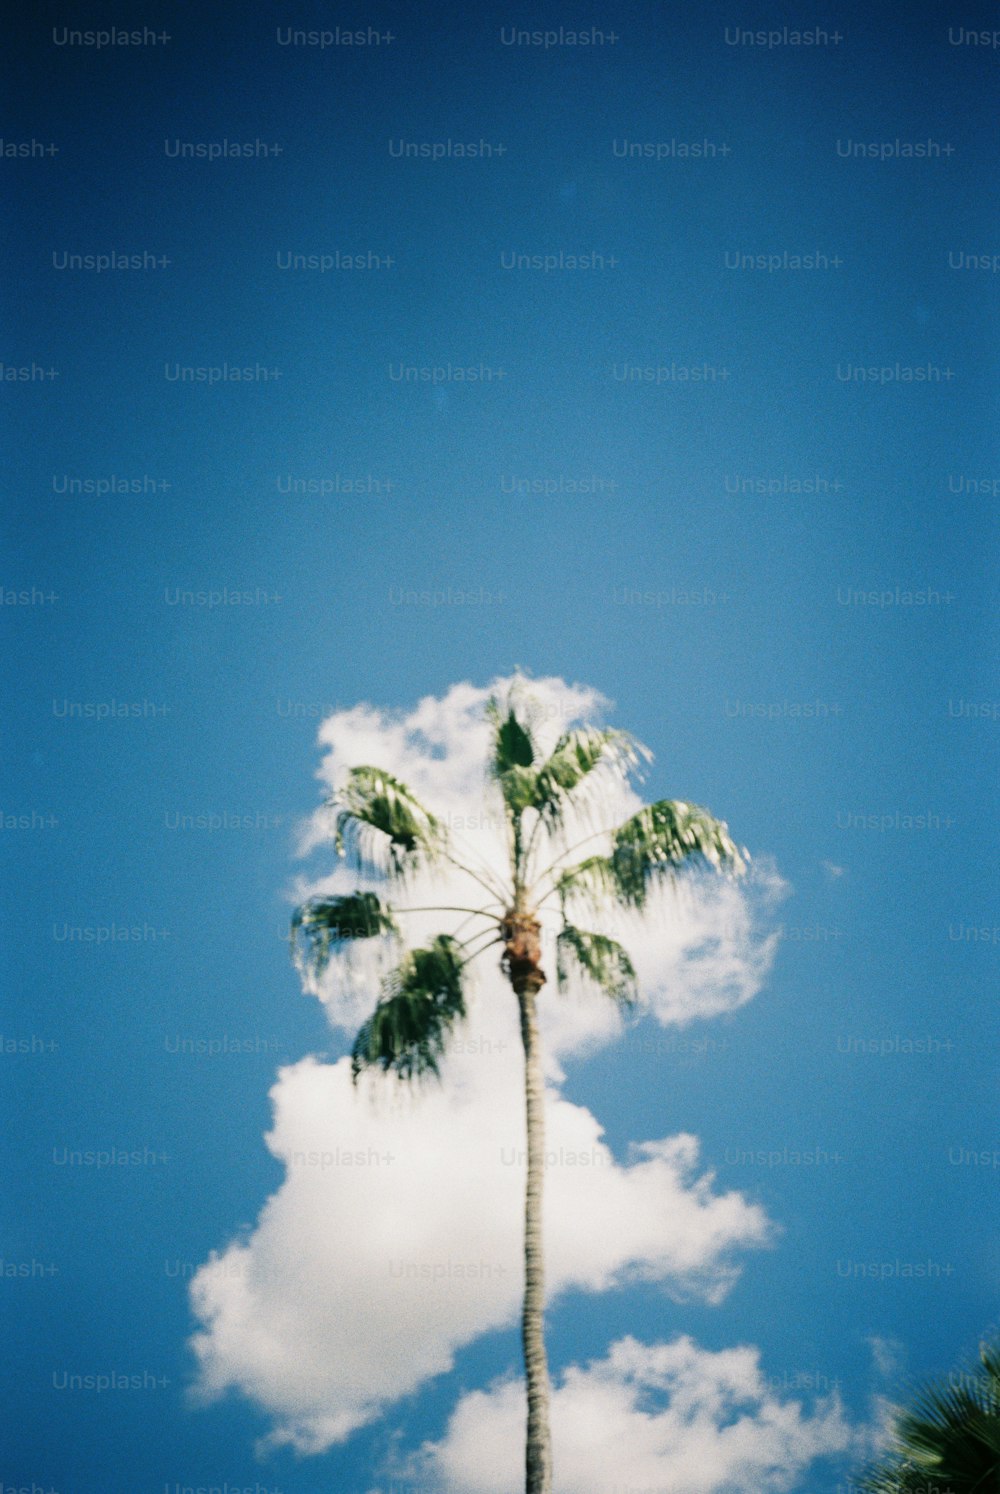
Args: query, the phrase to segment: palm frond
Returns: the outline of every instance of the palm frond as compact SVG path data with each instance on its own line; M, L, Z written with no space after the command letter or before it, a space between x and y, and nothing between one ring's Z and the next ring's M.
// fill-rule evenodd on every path
M418 801L407 786L382 769L370 766L359 766L350 770L346 784L329 802L337 811L334 840L338 855L352 853L357 863L372 862L394 875L400 876L423 861L432 860L442 845L443 833L441 825Z
M703 866L738 876L745 870L749 855L730 838L727 825L701 807L681 801L662 800L644 807L612 833L612 852L607 857L595 856L563 871L554 884L563 903L574 894L583 894L595 903L610 894L627 907L642 909L651 886L673 877L682 865Z
M349 943L388 934L397 934L397 928L391 912L373 892L366 891L334 896L319 895L310 899L298 907L292 915L290 934L295 965L301 971L308 967L320 974L326 968L332 955Z
M537 770L533 766L536 760L537 752L530 724L520 721L512 702L504 707L493 697L487 704L486 713L493 732L493 745L489 765L489 776L498 784L506 808L510 816L518 816L531 805L536 791Z
M535 770L525 767L515 766L507 771L499 782L505 805L512 816L520 816L525 810L534 807L538 794L538 776Z
M536 749L530 725L519 720L514 705L509 702L505 712L496 698L491 698L486 707L487 716L493 729L494 743L491 767L495 776L500 776L513 767L530 767L535 760Z
M352 1074L355 1082L366 1067L379 1067L384 1071L393 1070L401 1080L409 1080L427 1073L438 1075L438 1062L453 1024L466 1015L461 973L461 948L452 936L437 936L429 947L411 951L385 982L382 999L359 1031L352 1048Z
M981 1494L1000 1487L1000 1364L996 1349L984 1346L980 1353L985 1375L962 1375L959 1381L927 1385L918 1392L911 1407L897 1414L890 1450L876 1467L868 1469L859 1487L867 1494L967 1494Z
M584 780L600 766L616 769L624 776L637 765L641 757L649 757L648 751L624 731L583 727L564 732L560 737L552 753L537 771L534 797L531 805L551 824L559 822L568 801Z
M576 896L584 896L594 908L598 908L609 899L618 900L618 890L610 857L595 855L561 871L555 882L555 888L564 907L568 900Z
M607 936L582 930L566 923L557 938L557 978L560 989L565 989L574 967L622 1006L634 1006L638 993L636 972L627 952L622 945Z

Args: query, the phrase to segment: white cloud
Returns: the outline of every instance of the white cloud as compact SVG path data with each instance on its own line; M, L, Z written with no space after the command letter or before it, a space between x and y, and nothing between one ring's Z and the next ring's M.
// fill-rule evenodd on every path
M272 1414L273 1441L316 1452L341 1439L429 1378L449 1370L455 1350L491 1329L515 1323L520 1304L524 1134L521 1059L515 1006L492 951L477 964L468 1019L443 1067L444 1082L409 1093L381 1076L353 1089L347 1060L327 1064L310 1057L280 1071L272 1093L275 1120L266 1142L287 1173L250 1234L207 1262L192 1284L201 1395L238 1388ZM621 1026L616 1009L603 996L555 992L554 981L543 992L540 1011L548 1049L546 1254L550 1296L573 1288L601 1292L636 1277L657 1281L677 1297L693 1292L717 1302L736 1276L735 1252L764 1244L771 1234L764 1212L735 1192L718 1193L712 1173L699 1167L697 1139L683 1135L641 1143L624 1163L610 1155L596 1116L565 1098L563 1065L572 1054L610 1040ZM329 790L352 764L376 763L401 777L454 831L469 853L499 873L504 847L497 814L482 800L487 737L482 710L489 691L461 685L405 715L362 706L333 715L320 729L326 753L320 776ZM684 897L656 902L648 928L626 930L652 1015L675 1025L737 1008L758 990L769 967L774 941L760 926L782 885L772 873L747 886L697 884ZM379 963L367 954L351 968L339 962L314 986L335 1029L351 1034L373 1005ZM550 744L568 719L600 715L602 700L587 689L548 679L531 684L543 739ZM433 887L425 876L407 890L410 903L469 903L481 891L471 879L455 873ZM412 943L453 928L462 919L412 914L405 923ZM294 895L358 885L342 866L318 882L301 880ZM610 811L616 821L640 802L629 790L619 790ZM303 831L304 851L320 843L321 813Z
M874 1366L878 1374L884 1378L889 1378L899 1373L902 1367L904 1356L903 1344L897 1339L872 1334L866 1340L871 1350Z
M521 1216L524 1180L520 1057L515 1026L472 1022L445 1072L445 1083L411 1094L383 1081L352 1089L347 1059L328 1065L310 1058L281 1071L272 1093L276 1120L267 1144L287 1168L286 1179L265 1207L254 1233L200 1270L191 1297L204 1329L195 1339L204 1393L239 1387L271 1412L278 1423L273 1440L314 1452L340 1439L430 1377L450 1369L455 1348L516 1319L521 1293ZM732 1251L764 1243L770 1232L764 1212L735 1192L716 1192L711 1174L699 1170L697 1141L683 1135L641 1146L625 1166L613 1159L594 1116L550 1089L547 1108L546 1253L550 1296L573 1287L599 1292L634 1277L664 1281L676 1297L691 1292L717 1301L733 1278Z
M703 1350L688 1337L648 1345L628 1336L612 1345L605 1359L569 1368L554 1380L551 1413L553 1444L560 1494L773 1494L793 1488L805 1468L817 1458L868 1451L868 1433L850 1425L836 1394L818 1399L808 1411L800 1400L781 1400L769 1387L760 1369L757 1350L745 1346L717 1352ZM446 1494L506 1494L520 1483L524 1429L523 1384L510 1378L461 1397L441 1442L427 1444L406 1471L417 1485Z

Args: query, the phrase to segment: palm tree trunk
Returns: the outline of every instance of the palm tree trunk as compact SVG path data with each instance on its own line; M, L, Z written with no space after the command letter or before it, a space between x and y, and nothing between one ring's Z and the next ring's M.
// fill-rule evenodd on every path
M541 966L541 929L537 916L515 904L505 915L501 930L505 945L501 965L518 999L525 1064L527 1163L524 1246L525 1256L525 1285L522 1318L522 1337L528 1405L526 1448L526 1494L552 1494L552 1465L549 1420L549 1380L544 1338L544 1264L542 1244L542 1206L545 1157L544 1124L544 1083L535 999L546 978Z
M544 1121L544 1084L536 1011L536 986L531 980L518 993L522 1041L524 1046L527 1137L527 1180L525 1204L525 1284L522 1320L522 1337L527 1391L526 1494L551 1494L552 1472L549 1421L549 1380L544 1338L544 1265L542 1245L542 1201L545 1158Z

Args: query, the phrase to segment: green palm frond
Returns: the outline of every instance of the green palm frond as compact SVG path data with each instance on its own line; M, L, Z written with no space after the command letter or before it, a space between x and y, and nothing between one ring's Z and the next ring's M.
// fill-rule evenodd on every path
M406 786L384 770L369 765L350 769L346 784L329 802L337 810L334 841L339 856L351 852L358 864L366 860L378 864L387 852L388 861L379 868L398 876L433 858L441 847L443 833L441 825L419 802Z
M649 757L648 750L623 731L582 727L562 733L548 759L538 769L532 806L551 824L558 823L569 799L587 777L600 766L616 769L624 776L637 765L641 757Z
M595 855L561 871L555 882L555 888L564 907L567 901L574 896L583 896L598 910L606 900L618 900L619 895L610 857Z
M508 814L516 819L529 809L535 810L552 828L559 824L571 796L599 765L618 769L624 775L644 757L649 758L648 750L623 731L583 726L563 732L549 757L540 762L529 704L516 705L512 699L504 706L492 698L486 707L493 734L493 749L490 762L490 777L499 785Z
M867 1494L959 1494L981 1494L1000 1489L1000 1359L995 1348L983 1347L980 1355L985 1374L964 1374L945 1383L928 1385L919 1391L912 1406L898 1415L889 1452L877 1466L868 1470L859 1487Z
M749 857L729 836L728 826L701 807L681 801L662 800L644 807L612 833L612 849L609 857L594 856L562 872L555 883L562 902L579 893L596 902L610 894L625 906L640 910L645 905L650 886L673 877L681 865L700 865L737 875L744 871Z
M490 776L499 786L506 809L511 816L518 816L532 804L536 791L537 771L534 767L537 751L530 724L519 719L512 702L504 709L495 698L488 702L486 712L493 732L493 747L489 765Z
M437 936L428 948L412 950L385 983L383 996L370 1017L359 1030L352 1049L352 1074L355 1082L366 1067L379 1067L384 1071L393 1070L401 1080L409 1080L427 1073L438 1074L438 1063L451 1027L466 1014L461 973L460 945L450 936Z
M291 919L291 940L296 967L301 971L308 967L320 974L326 968L332 955L351 942L398 932L391 912L374 893L365 891L342 895L313 897L296 909Z
M494 739L492 771L498 777L513 767L531 767L537 754L530 723L519 720L513 703L509 703L505 712L497 700L492 697L485 708L493 730Z
M565 989L574 966L586 977L622 1006L633 1006L638 996L636 971L626 950L614 940L601 934L589 932L568 924L563 927L557 938L557 978L560 989Z

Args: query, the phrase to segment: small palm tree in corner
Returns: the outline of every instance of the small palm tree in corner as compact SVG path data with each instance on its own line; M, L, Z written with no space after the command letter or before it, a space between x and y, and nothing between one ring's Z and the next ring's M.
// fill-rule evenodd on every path
M869 1470L859 1486L865 1494L996 1494L1000 1489L1000 1346L980 1346L981 1373L949 1376L948 1381L929 1385L919 1392L912 1406L897 1414L889 1451L877 1466Z
M556 970L560 989L575 972L623 1007L637 1000L636 970L625 948L606 934L571 922L572 910L585 906L597 916L610 905L641 912L654 885L670 881L685 867L699 866L736 875L744 871L746 854L731 840L726 825L700 807L669 799L647 805L613 829L598 830L569 845L567 832L582 824L580 814L599 810L601 790L622 786L649 752L623 731L585 727L564 731L547 757L539 749L531 703L516 682L504 703L493 698L486 707L491 730L489 778L502 803L508 853L503 873L453 845L444 827L399 780L375 766L355 767L333 799L335 848L386 892L403 892L417 870L464 876L473 892L464 905L414 908L367 890L313 897L296 910L291 927L298 965L318 973L353 940L401 939L398 920L408 912L463 914L465 935L441 933L424 948L408 949L384 984L379 1001L352 1044L354 1081L368 1068L391 1070L403 1081L436 1074L452 1028L464 1017L466 968L489 949L501 945L500 965L517 1001L524 1054L527 1149L522 1337L527 1394L526 1494L550 1494L552 1477L548 1374L544 1335L542 1204L544 1156L544 1083L536 1000L547 978L542 966L542 906L553 899L562 917L556 941ZM578 859L588 842L593 853Z

